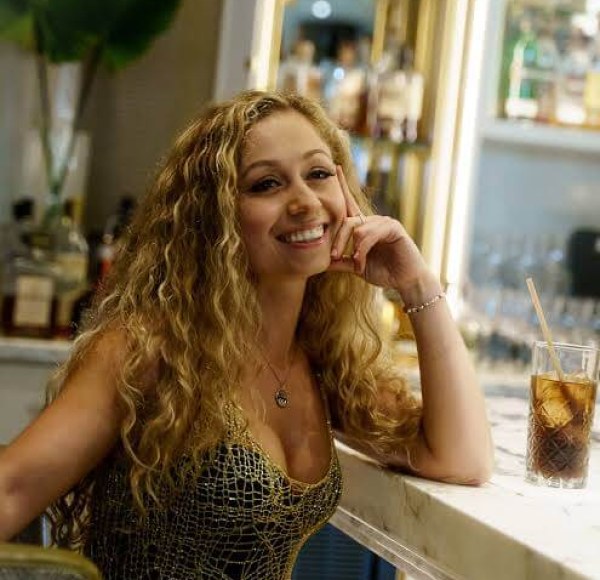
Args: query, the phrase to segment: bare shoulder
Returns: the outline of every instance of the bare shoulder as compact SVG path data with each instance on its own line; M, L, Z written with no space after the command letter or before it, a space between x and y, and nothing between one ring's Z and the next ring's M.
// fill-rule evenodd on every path
M92 376L99 371L103 371L102 375L94 378L106 381L116 379L125 360L128 348L126 333L122 330L111 330L95 338L90 345L80 353L75 353L71 362L71 369L61 390L66 391L69 389L91 386L76 379L86 375Z
M114 400L117 390L117 386L122 377L122 373L131 349L130 339L124 329L119 328L110 330L97 337L73 365L72 371L65 381L62 391L67 392L74 389L98 389L96 395ZM146 363L136 381L136 386L146 388L158 377L158 362L147 357Z

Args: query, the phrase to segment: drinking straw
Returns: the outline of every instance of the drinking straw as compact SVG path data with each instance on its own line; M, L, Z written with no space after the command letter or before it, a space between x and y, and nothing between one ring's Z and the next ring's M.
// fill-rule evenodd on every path
M551 361L561 383L564 383L565 379L559 360L554 347L550 330L545 318L545 316L532 278L527 278L526 282L541 328L543 336L548 346L548 349Z

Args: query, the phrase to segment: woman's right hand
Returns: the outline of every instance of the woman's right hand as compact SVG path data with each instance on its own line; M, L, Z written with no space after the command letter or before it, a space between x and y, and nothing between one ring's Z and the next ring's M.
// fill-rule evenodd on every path
M418 248L399 221L388 216L374 215L367 216L363 215L347 184L342 168L337 166L337 176L346 205L346 215L334 241L332 249L332 259L329 270L355 273L374 285L397 290L407 303L413 298L414 288L434 289L436 294L441 291L440 285L432 275ZM354 250L353 256L342 256L351 239Z

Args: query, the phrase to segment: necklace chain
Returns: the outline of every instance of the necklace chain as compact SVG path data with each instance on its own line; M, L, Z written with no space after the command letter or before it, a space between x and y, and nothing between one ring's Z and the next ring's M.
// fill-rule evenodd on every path
M283 380L280 377L271 364L263 350L261 349L261 354L268 368L275 378L279 386L274 395L275 402L279 408L286 408L289 403L289 396L288 391L285 389L295 358L296 351L293 353Z

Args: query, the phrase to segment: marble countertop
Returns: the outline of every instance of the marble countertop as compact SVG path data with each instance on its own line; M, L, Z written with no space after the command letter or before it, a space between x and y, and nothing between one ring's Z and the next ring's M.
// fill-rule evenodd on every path
M5 337L0 336L0 362L13 362L43 364L55 364L64 361L67 357L71 346L71 342L66 340L52 340Z
M496 452L495 472L490 482L479 488L438 483L404 475L388 470L342 444L337 442L339 455L344 471L344 495L332 523L358 541L417 578L433 579L502 580L565 580L600 578L600 409L596 409L596 419L592 437L589 480L586 490L560 490L537 487L524 482L524 455L526 436L527 376L486 372L480 374L485 389ZM0 362L54 364L66 359L71 345L69 341L20 339L0 337Z
M439 483L399 474L381 467L343 444L338 444L338 451L344 472L344 496L332 523L360 542L417 578L488 580L565 580L600 577L600 408L596 409L596 423L593 431L588 486L583 490L566 490L537 487L524 481L524 454L526 439L527 389L513 380L508 387L484 380L496 452L495 472L490 482L479 488Z

